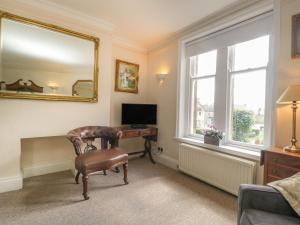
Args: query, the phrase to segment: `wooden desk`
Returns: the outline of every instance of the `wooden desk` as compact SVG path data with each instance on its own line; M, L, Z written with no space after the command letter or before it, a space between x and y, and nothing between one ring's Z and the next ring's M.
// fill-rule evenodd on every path
M264 184L289 177L300 171L300 154L293 153L287 152L280 148L271 148L267 150L263 150L261 156L261 165L264 165Z
M118 130L122 131L123 134L122 135L121 139L125 139L132 138L141 137L145 139L144 147L144 151L140 151L129 153L129 155L140 154L142 154L141 157L145 157L148 154L151 161L151 162L155 164L155 162L152 156L151 149L151 141L156 142L157 142L158 130L157 128L153 127L144 128L140 129L137 129L126 126L122 127L117 127Z

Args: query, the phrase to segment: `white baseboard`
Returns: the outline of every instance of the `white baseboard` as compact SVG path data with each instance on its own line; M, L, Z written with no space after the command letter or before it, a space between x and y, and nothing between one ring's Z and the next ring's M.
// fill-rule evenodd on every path
M70 160L66 160L68 161L58 163L42 165L35 166L29 167L24 167L23 170L23 178L25 178L42 175L52 173L63 171L70 170L74 171L74 162Z
M23 169L23 176L24 178L41 175L57 172L62 171L71 170L72 173L74 177L76 176L77 172L77 171L74 167L74 163L73 161L69 161L69 162L60 163L56 164L46 165L39 166L26 168ZM136 154L138 155L130 155L129 158L130 159L138 158L140 155Z
M135 154L133 155L129 155L129 161L131 159L140 158L141 154Z
M178 170L178 160L176 160L173 158L163 154L157 156L155 156L155 160L159 163L173 169Z
M21 174L17 175L19 176L5 178L1 178L0 181L0 193L11 191L22 189L23 185L23 179Z

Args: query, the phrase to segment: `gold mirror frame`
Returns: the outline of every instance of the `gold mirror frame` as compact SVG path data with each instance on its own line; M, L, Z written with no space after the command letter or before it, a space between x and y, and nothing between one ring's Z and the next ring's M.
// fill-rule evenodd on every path
M27 94L7 93L0 93L0 98L19 99L41 100L60 101L88 102L98 102L98 76L99 70L98 66L99 50L99 42L100 42L99 38L84 34L51 24L46 23L31 19L26 18L9 13L8 12L0 11L0 26L2 23L2 19L7 19L22 23L24 24L36 26L42 28L72 36L86 40L94 42L94 80L93 97L91 98L84 97L64 96L60 96L38 95ZM0 33L1 31L1 25L0 27Z

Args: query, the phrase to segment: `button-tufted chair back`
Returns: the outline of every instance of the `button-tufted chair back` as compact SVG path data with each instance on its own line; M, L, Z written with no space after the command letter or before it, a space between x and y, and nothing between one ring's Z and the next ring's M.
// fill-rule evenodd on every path
M72 143L74 147L77 156L78 155L83 154L88 151L96 150L97 148L93 145L93 141L95 141L95 139L100 138L101 140L101 149L106 149L110 146L112 148L118 147L118 141L122 134L122 132L116 129L111 127L99 126L87 126L83 127L77 128L68 132L67 137ZM86 144L86 146L83 145Z

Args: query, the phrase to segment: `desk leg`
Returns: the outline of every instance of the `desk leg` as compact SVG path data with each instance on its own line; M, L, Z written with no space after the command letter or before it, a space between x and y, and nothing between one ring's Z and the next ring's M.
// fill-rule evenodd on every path
M145 157L147 153L146 149L144 149L143 153L140 157L140 158L144 158Z
M145 138L145 142L144 145L145 149L143 155L141 156L142 158L146 156L147 153L149 156L150 161L154 164L156 163L153 158L152 156L151 149L151 140L147 138Z

